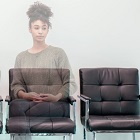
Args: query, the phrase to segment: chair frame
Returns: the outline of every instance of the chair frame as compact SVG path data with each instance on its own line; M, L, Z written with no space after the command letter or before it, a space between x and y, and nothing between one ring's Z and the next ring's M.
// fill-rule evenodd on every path
M10 140L14 140L14 137L17 136L63 136L63 140L66 140L66 136L69 136L69 140L72 140L73 138L73 133L10 133L6 132L6 134L10 134ZM74 117L72 119L76 127L76 100L71 96L69 96L68 99L68 101L72 107L73 112L72 116ZM9 111L9 104L11 100L10 101L10 96L6 96L5 101L7 103L6 106L7 111L8 113ZM7 112L6 117L6 121L7 120L9 119L9 115ZM76 133L76 129L75 131L74 135Z
M87 132L89 132L91 131L88 131L87 126L87 122L89 118L89 106L91 98L87 96L83 95L77 95L78 98L85 103L85 120L83 128L83 134L84 140L88 139L86 138ZM126 130L114 130L108 131L110 130L106 130L102 131L92 131L93 135L93 140L96 140L96 133L132 133L132 139L135 140L136 138L135 133L136 133L140 132L140 130L128 130L130 131ZM139 97L140 99L140 96Z
M1 135L3 132L3 100L1 96L0 97L0 119L2 123L2 132Z

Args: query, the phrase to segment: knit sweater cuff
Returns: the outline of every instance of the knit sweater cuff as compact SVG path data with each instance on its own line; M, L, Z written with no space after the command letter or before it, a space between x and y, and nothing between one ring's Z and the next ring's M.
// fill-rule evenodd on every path
M16 98L20 98L18 96L18 92L21 90L25 92L27 91L22 87L19 87L15 89L14 92L14 97Z

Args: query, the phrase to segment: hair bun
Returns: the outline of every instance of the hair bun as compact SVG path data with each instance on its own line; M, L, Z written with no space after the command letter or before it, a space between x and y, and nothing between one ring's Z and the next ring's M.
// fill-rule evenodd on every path
M52 16L53 16L53 14L50 8L50 7L47 6L39 2L34 2L34 4L30 6L30 7L27 12L28 17L30 18L38 16L41 16L45 18L49 18L48 19Z

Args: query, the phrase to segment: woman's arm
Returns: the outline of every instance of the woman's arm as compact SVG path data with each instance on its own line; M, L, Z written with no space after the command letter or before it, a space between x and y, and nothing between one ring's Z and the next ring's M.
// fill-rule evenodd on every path
M58 61L58 65L57 63L59 69L61 69L61 73L60 75L62 79L62 84L63 84L62 88L58 91L58 93L62 93L62 98L66 98L70 95L74 94L75 93L77 89L77 85L75 81L74 75L73 75L71 67L67 56L64 50L62 49L61 48L57 56L59 57L57 57Z

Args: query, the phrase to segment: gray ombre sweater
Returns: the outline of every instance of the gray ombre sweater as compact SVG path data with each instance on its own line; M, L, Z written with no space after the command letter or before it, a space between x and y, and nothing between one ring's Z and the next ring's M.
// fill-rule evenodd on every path
M12 90L15 98L18 98L17 94L19 90L22 90L26 92L46 93L54 94L55 95L59 93L62 93L64 99L65 98L69 96L69 95L74 93L75 92L77 88L74 77L72 73L71 69L66 53L61 48L50 46L47 47L47 48L38 53L33 54L28 52L28 50L22 52L16 57L15 68L19 69L20 67L21 71L16 71L16 73L14 73L12 84ZM42 75L35 76L34 72L33 71L34 68L39 68L40 70L43 69L43 71ZM43 86L34 86L32 85L37 85L37 83L43 83ZM68 76L68 73L64 70L66 69L70 70L70 76ZM48 85L50 81L55 84L52 86L48 86ZM46 74L44 74L44 67L49 69L45 71ZM59 69L59 72L56 72L56 69ZM50 79L48 80L45 79Z

